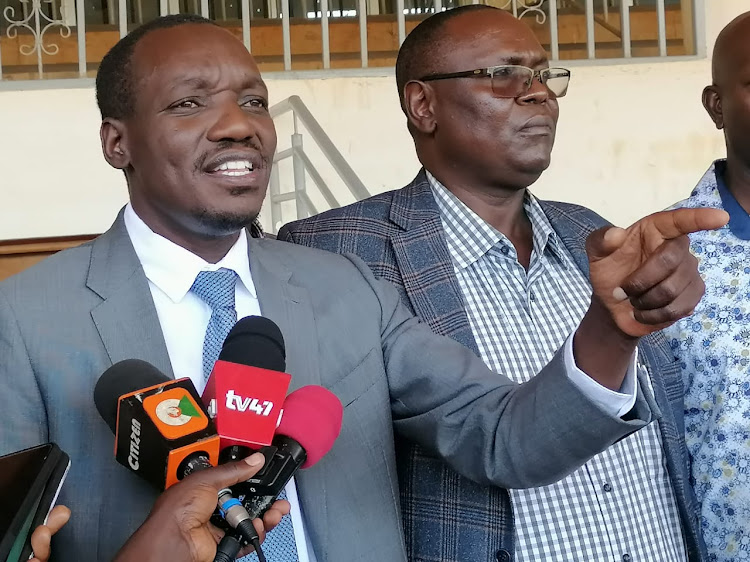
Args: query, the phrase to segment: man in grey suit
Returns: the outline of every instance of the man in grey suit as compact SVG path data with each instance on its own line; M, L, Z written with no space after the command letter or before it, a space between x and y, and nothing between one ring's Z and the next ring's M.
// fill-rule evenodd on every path
M653 398L635 377L633 354L640 337L687 314L699 300L703 289L697 271L676 266L689 257L683 234L726 223L723 211L690 209L647 217L630 230L604 229L590 236L588 249L595 297L579 328L535 379L521 386L488 370L472 352L449 339L436 336L405 309L395 288L376 279L361 260L246 235L264 199L276 142L266 88L255 63L240 41L213 23L193 16L172 16L151 22L122 39L102 62L97 79L97 97L103 117L101 135L104 158L126 175L130 201L108 232L89 244L63 252L0 284L0 453L51 440L70 453L73 466L60 500L73 510L71 521L54 539L55 560L108 560L145 517L156 493L112 459L112 435L93 407L92 392L98 376L113 363L128 358L144 359L170 375L190 377L201 389L225 315L263 314L278 324L287 342L287 364L293 387L319 383L334 392L345 406L342 433L330 453L311 469L299 473L287 488L292 514L268 535L264 545L285 536L272 560L349 562L405 559L394 460L393 429L441 456L462 474L480 483L523 488L558 480L608 445L654 420ZM623 296L654 288L648 308L638 309ZM675 275L674 290L665 290L662 281Z

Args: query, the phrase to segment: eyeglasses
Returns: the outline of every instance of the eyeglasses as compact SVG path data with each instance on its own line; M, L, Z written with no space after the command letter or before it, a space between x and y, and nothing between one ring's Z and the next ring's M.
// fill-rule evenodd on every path
M507 98L515 98L525 95L531 87L534 78L538 78L541 83L545 85L555 97L563 97L567 92L571 74L569 70L561 68L548 68L536 70L520 65L500 65L467 71L429 75L419 79L422 81L430 81L457 78L472 77L490 77L493 94L498 97Z

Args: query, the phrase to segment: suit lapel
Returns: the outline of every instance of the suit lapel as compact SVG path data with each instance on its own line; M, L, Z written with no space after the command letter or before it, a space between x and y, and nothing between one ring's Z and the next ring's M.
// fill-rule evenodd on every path
M147 281L129 238L121 212L111 229L94 241L92 251L87 286L102 298L103 302L90 312L107 353L113 364L126 359L138 358L149 362L168 376L173 377L172 369L158 317Z
M478 354L478 348L472 333L465 310L460 287L452 266L452 261L444 238L442 222L424 170L422 170L410 185L395 193L391 207L390 220L402 230L391 235L391 242L404 287L415 313L437 333L449 336Z
M295 389L304 385L321 383L318 360L316 325L309 296L306 289L290 283L292 271L278 254L282 243L269 240L249 239L250 266L252 276L258 294L262 315L274 321L279 327L285 339L287 362L287 371L294 375L290 388Z
M251 272L258 296L262 315L274 321L279 327L285 339L287 362L287 372L292 375L290 391L306 385L321 385L319 366L318 336L311 301L307 290L291 283L292 272L281 253L285 244L271 240L249 239L249 252ZM307 525L306 529L314 544L318 546L317 554L325 560L327 553L319 551L332 539L329 535L329 525L321 523L327 521L326 494L327 482L325 473L319 470L299 471L295 477L298 483L298 493Z
M588 260L585 248L585 242L588 234L607 223L596 224L581 217L580 220L574 220L573 215L567 212L556 203L549 201L539 201L540 205L562 243L567 249L581 272L589 279L590 273Z

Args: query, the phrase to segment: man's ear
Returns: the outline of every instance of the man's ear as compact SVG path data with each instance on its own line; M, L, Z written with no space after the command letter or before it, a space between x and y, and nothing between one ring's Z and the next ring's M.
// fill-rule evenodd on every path
M105 118L102 122L100 129L100 136L103 154L106 161L113 167L117 169L124 169L128 167L130 163L130 157L126 140L125 127L123 122L119 120L110 118Z
M724 120L722 106L721 95L719 89L714 85L710 85L703 89L702 102L704 107L714 123L717 129L724 129Z
M434 89L428 84L424 82L416 80L411 80L404 87L404 109L411 127L420 132L428 135L433 134L437 126L434 108L435 100Z

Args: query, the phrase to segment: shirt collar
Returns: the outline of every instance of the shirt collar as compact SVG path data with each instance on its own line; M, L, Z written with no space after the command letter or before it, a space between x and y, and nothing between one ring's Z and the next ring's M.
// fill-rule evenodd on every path
M714 164L714 169L717 188L724 209L730 216L728 226L731 232L738 238L742 240L750 240L750 216L739 203L729 189L725 182L726 160L717 160Z
M470 266L495 247L504 255L517 260L516 249L506 236L482 219L435 178L430 172L425 171L441 216L449 251L457 268L462 269ZM527 190L524 197L524 209L531 222L534 253L540 257L547 251L558 258L563 267L567 267L560 246L560 242L558 237L536 198Z
M180 302L191 288L199 271L215 271L221 268L231 269L236 272L240 280L251 295L257 297L249 266L247 235L245 229L241 230L238 239L223 258L214 265L189 251L152 231L136 214L130 203L125 207L124 218L126 228L134 248L147 278L175 303Z

